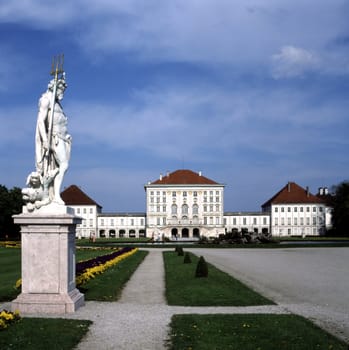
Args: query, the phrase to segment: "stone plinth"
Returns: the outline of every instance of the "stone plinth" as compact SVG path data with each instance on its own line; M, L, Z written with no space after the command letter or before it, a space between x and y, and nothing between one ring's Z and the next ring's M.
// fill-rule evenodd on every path
M84 297L75 286L75 232L76 224L81 223L81 218L76 217L67 211L58 215L48 214L30 214L26 213L14 216L14 222L21 225L22 259L22 292L12 303L12 310L18 310L22 313L62 314L75 312L79 307L84 305Z

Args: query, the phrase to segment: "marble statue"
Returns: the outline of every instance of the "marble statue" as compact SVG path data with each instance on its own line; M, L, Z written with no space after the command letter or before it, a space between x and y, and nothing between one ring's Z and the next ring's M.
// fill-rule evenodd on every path
M63 111L61 103L67 86L63 69L63 55L55 58L52 64L52 70L51 74L55 77L49 82L47 91L43 93L39 100L36 130L35 141L35 149L36 171L28 175L27 182L27 187L22 190L23 199L26 203L27 211L32 212L50 204L61 205L65 205L60 195L62 182L69 165L72 139L67 130L67 118Z

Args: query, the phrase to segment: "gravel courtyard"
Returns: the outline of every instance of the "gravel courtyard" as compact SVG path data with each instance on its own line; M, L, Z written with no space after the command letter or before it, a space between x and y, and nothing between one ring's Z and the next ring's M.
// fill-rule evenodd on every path
M349 248L331 248L317 247L315 248L246 249L192 249L193 253L204 256L206 260L222 270L232 275L293 313L307 317L319 325L330 330L348 342L349 338L349 277L348 273L349 261Z

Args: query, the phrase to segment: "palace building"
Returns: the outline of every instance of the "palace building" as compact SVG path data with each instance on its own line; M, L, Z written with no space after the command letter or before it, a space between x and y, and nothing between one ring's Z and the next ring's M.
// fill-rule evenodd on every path
M197 239L202 236L209 237L215 237L233 230L257 233L269 233L275 236L290 236L323 235L331 224L331 208L326 205L325 197L328 193L327 188L321 188L316 196L310 193L308 188L305 189L293 182L289 183L262 205L262 212L224 212L224 185L202 175L202 173L184 169L180 169L160 176L157 180L147 183L144 187L146 195L146 212L114 213L102 213L102 207L81 190L78 186L73 185L64 190L61 195L67 206L71 207L76 215L82 217L82 223L77 226L77 237L89 237L93 234L99 237L113 238L118 237L152 237L157 240L165 237L172 239Z

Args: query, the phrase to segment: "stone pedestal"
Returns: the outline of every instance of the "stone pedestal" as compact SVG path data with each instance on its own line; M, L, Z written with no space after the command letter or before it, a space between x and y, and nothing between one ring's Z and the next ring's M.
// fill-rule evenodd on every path
M66 208L66 213L61 213L58 215L48 214L31 214L25 213L14 216L14 222L21 225L22 259L22 292L12 303L11 310L19 310L20 313L29 314L37 313L42 314L62 314L75 312L79 307L84 305L84 295L79 292L75 285L75 232L76 224L81 223L81 219L69 213Z

